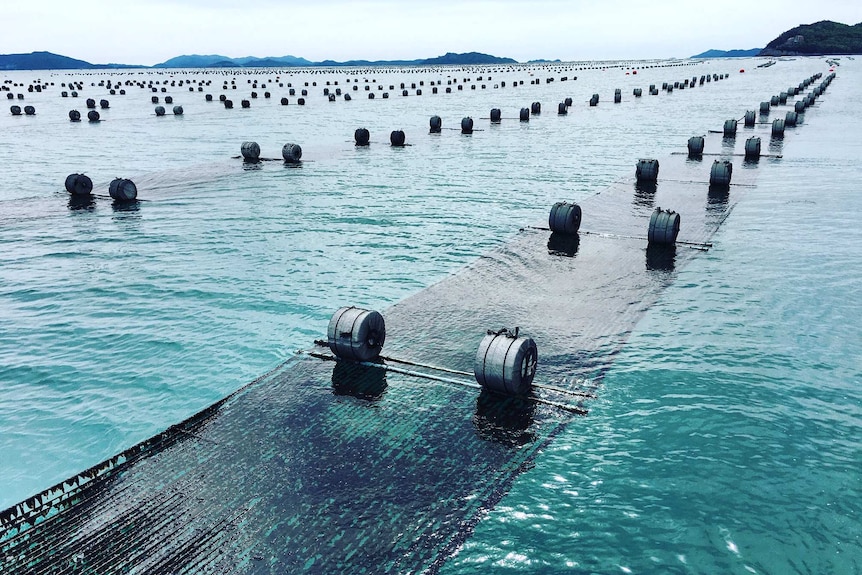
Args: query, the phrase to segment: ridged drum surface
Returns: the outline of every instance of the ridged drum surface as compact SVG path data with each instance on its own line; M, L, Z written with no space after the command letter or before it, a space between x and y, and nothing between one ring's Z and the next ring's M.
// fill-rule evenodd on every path
M549 227L551 231L567 234L577 234L581 223L582 213L581 207L576 204L565 202L558 202L553 205L549 215Z
M532 339L524 337L513 337L508 334L489 333L480 341L474 364L474 373L477 381L485 390L513 396L521 396L528 393L536 370L537 354L537 346Z
M384 345L386 333L384 320L379 312L350 307L342 307L331 318L327 332L328 342L330 349L336 356L355 361L369 361L375 359Z

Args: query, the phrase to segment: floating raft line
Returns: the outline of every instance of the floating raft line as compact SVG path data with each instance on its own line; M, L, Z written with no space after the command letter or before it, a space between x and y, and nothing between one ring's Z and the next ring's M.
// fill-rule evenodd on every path
M0 514L0 572L5 573L265 573L374 574L437 573L547 445L581 419L555 409L537 409L535 402L479 392L466 385L408 385L413 374L298 356L178 425ZM567 258L551 254L552 233L528 228L453 275L385 309L388 355L411 358L418 347L450 370L469 372L475 356L474 342L491 326L519 325L539 344L541 377L549 381L586 381L594 394L639 321L698 252L665 246L659 256L598 234L641 237L657 205L681 215L680 241L707 244L748 188L712 195L707 185L661 180L648 195L623 181L581 201L592 230L567 247ZM699 167L673 156L661 171L679 181L697 179ZM735 178L752 184L759 170L742 170Z

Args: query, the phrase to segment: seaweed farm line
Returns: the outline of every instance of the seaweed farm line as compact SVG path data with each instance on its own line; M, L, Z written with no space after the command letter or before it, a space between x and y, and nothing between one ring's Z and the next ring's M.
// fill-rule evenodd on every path
M855 62L802 58L759 68L760 60L593 63L499 67L363 70L13 72L3 78L10 114L0 116L0 147L13 167L0 194L0 321L0 508L0 573L285 573L853 572L862 566L859 526L860 328L859 158L861 149ZM539 350L532 398L496 396L470 378L480 338L505 326L530 336ZM336 308L349 305L379 310L387 322L382 366L337 360L312 349ZM119 182L135 182L135 201L112 200ZM289 161L244 162L237 156L279 157Z

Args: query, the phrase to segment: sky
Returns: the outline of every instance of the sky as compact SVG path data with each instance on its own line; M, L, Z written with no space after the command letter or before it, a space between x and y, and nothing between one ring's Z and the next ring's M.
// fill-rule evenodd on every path
M2 12L3 32L0 36L0 54L47 51L99 64L112 63L151 65L185 54L217 54L230 57L291 55L312 60L381 60L430 58L449 52L481 52L525 61L537 59L604 60L687 57L711 49L738 49L761 48L781 33L800 24L829 20L850 24L862 22L862 3L858 0L785 0L777 4L746 0L677 0L650 2L643 0L380 0L102 0L31 0L6 3Z

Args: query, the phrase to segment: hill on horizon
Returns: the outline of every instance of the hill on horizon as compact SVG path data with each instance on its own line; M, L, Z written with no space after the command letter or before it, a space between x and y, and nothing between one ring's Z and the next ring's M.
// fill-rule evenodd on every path
M103 69L136 68L209 68L228 67L249 68L308 67L373 66L467 65L516 64L516 60L476 52L462 53L447 53L441 56L426 59L377 61L357 60L342 62L327 60L320 62L313 62L303 58L290 55L278 57L253 57L232 58L221 55L181 55L152 66L117 64L96 64L48 52L34 52L27 54L14 54L0 55L0 70Z
M760 56L789 56L862 54L862 23L858 23L852 26L845 24L825 20L816 23L798 26L783 33L773 40L760 52Z
M711 49L691 57L692 59L699 58L723 58L746 57L751 57L756 56L761 52L761 48L753 48L751 49L741 49L725 50Z

